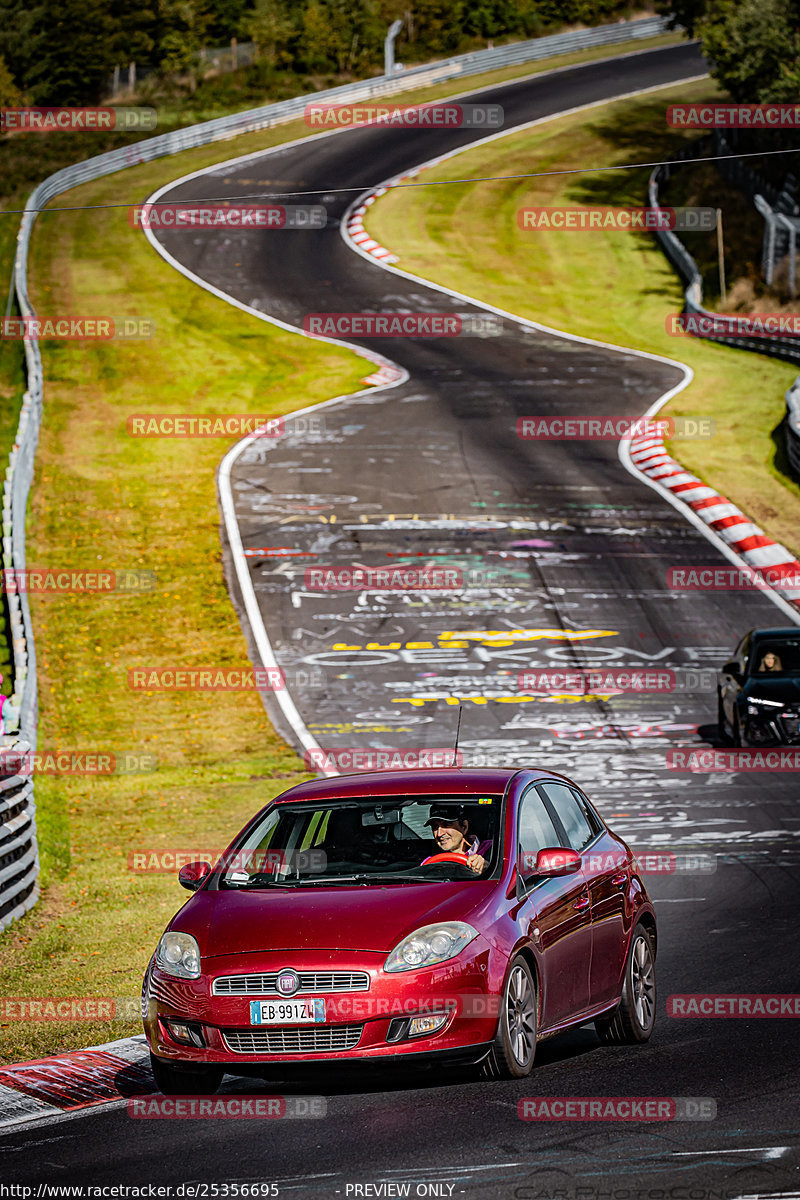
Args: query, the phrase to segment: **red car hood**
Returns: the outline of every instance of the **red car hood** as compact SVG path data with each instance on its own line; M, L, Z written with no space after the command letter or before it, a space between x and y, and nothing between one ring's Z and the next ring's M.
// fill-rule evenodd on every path
M173 920L170 927L193 935L198 941L202 958L258 951L300 949L390 951L405 936L420 926L438 921L464 919L496 884L478 880L458 882L439 881L421 884L316 887L307 889L249 891L199 891Z

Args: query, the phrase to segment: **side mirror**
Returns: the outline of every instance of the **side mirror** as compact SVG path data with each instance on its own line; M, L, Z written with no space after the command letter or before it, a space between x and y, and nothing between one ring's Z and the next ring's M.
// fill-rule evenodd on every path
M722 669L722 673L729 675L734 678L737 682L741 682L743 675L739 663L734 660L726 663Z
M198 861L184 865L180 870L178 876L178 880L181 886L191 891L196 891L211 872L211 863L203 861Z
M576 873L581 868L581 859L579 854L573 850L563 847L549 847L538 851L536 854L523 852L520 858L520 873L526 878L536 877L545 878L558 877Z

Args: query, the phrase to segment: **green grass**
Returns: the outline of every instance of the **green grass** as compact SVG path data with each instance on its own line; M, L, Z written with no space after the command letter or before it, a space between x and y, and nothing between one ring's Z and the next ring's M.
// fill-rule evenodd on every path
M571 170L574 174L456 184L446 187L396 189L369 210L369 233L399 256L398 267L556 329L679 359L692 367L696 378L664 411L673 416L701 415L715 420L714 438L675 441L670 448L681 463L731 499L776 539L800 554L800 487L788 474L778 432L784 413L784 392L798 373L795 367L765 357L666 334L666 317L682 309L681 283L650 234L520 230L517 210L534 205L643 205L646 195L647 170L592 172L592 166L645 162L673 156L683 136L667 129L663 111L668 104L716 97L712 84L701 81L551 121L466 152L420 174L419 181Z

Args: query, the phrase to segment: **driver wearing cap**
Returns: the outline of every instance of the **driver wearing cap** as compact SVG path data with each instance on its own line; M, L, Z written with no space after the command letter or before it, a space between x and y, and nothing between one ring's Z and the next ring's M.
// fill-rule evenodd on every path
M431 830L439 853L454 853L467 855L466 865L479 876L486 868L486 855L490 853L491 841L479 842L477 836L472 835L469 829L469 818L463 805L432 804L429 817L425 823Z

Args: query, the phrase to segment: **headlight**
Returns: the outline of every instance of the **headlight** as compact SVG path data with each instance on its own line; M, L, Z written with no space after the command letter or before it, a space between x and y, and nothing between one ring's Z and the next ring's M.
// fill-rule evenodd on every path
M181 978L197 978L201 975L199 947L195 939L190 935L178 932L166 932L162 937L156 951L156 963L163 971Z
M747 712L752 715L757 714L764 715L768 715L764 710L768 708L776 708L780 709L784 707L784 703L755 697L747 697Z
M384 970L388 972L399 972L412 970L436 964L457 956L465 946L478 936L478 932L467 923L455 921L429 925L422 927L406 937L392 950L385 963Z

